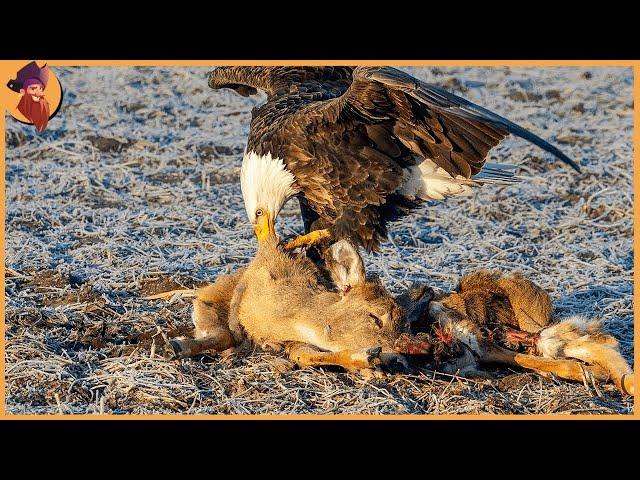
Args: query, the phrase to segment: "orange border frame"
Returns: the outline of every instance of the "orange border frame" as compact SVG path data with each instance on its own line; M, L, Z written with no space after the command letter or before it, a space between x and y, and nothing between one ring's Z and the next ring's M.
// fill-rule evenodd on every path
M526 67L633 67L634 73L634 279L634 372L636 383L639 377L637 352L640 325L635 319L639 310L636 301L640 292L637 280L637 269L640 256L638 250L640 229L636 214L640 206L636 188L640 181L639 163L640 157L640 60L453 60L449 61L435 60L366 60L316 60L310 61L246 60L240 61L218 60L47 60L48 66L190 66L245 65L354 65L375 66L379 65L400 66L444 66L489 67L515 66ZM483 420L532 420L541 419L584 420L639 420L638 397L634 395L634 413L630 415L590 415L586 414L566 415L430 415L423 414L397 415L270 415L234 415L216 414L202 415L174 414L126 415L74 414L65 415L53 414L7 415L5 401L5 358L4 353L5 321L0 324L0 346L3 354L0 358L0 419L19 419L26 420L49 419L81 420L86 419L131 420L135 419L234 420L296 419L321 420L327 419L412 420L460 420L464 419ZM5 222L5 116L4 111L0 118L0 156L2 167L0 211ZM5 272L5 249L3 248L1 271L3 279ZM4 300L0 306L0 312L4 320L5 305ZM3 247L5 246L5 228L0 235ZM0 73L8 61L0 60ZM5 298L5 283L2 282L2 293Z

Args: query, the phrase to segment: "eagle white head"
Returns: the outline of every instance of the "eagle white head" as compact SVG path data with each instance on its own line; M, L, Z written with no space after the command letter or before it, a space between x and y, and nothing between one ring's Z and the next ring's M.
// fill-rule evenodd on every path
M265 155L259 155L251 151L244 154L241 170L241 188L247 214L250 221L253 225L257 238L261 241L275 235L274 223L281 209L288 199L295 195L298 191L295 187L295 177L286 167L282 159L273 156L269 153Z

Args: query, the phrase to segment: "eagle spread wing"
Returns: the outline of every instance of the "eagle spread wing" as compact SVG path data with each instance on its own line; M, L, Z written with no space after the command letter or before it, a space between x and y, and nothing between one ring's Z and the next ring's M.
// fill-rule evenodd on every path
M310 105L311 109L321 112L327 122L352 121L356 120L371 124L389 122L393 124L392 134L420 158L429 158L453 176L461 175L468 178L480 172L490 149L510 134L523 138L553 154L579 172L578 165L558 149L544 140L509 120L438 87L421 81L395 68L383 67L359 67L354 70L352 83L346 92L336 99Z

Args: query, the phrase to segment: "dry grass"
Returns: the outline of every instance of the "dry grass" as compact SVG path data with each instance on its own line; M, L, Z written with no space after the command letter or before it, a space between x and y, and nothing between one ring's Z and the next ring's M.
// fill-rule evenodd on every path
M498 380L477 382L427 371L366 382L357 376L335 370L295 369L283 358L256 352L244 358L208 356L178 362L165 359L166 337L190 332L189 304L179 299L172 303L143 301L142 296L174 288L191 288L243 264L253 257L255 245L246 221L237 179L252 106L259 101L206 89L206 69L129 68L56 69L65 88L65 104L42 137L8 118L6 173L6 403L9 413L438 413L632 413L632 402L609 385L593 386L545 379L533 374L495 371ZM628 360L633 360L633 231L632 140L633 125L632 70L621 68L525 68L408 69L417 76L440 83L554 141L584 166L580 176L521 140L509 139L492 153L493 160L521 164L526 181L511 187L486 187L469 198L431 204L394 227L391 240L380 254L366 257L368 267L380 274L394 292L418 280L448 290L462 274L483 267L521 271L552 292L559 314L579 313L603 317L607 331L617 337ZM279 223L280 233L289 234L302 229L295 204L287 205Z

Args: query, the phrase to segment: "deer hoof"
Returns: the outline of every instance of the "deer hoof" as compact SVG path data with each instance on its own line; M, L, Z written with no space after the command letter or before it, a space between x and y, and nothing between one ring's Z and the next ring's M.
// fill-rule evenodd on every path
M393 364L398 364L402 366L406 370L410 370L410 367L406 359L402 354L394 352L387 352L389 353L384 353L380 355L382 365L389 367L395 365Z
M188 352L184 349L180 340L173 339L169 341L172 351L173 349L173 354L170 360L176 360L188 357Z
M356 352L350 355L350 365L349 369L357 370L362 369L369 369L374 368L380 364L380 355L382 348L377 347L369 349Z
M372 365L377 365L381 363L381 358L380 358L382 351L382 347L373 347L375 348L371 348L366 351L367 357L367 362Z
M632 396L634 395L634 379L633 374L629 375L630 374L626 374L622 376L621 383L621 388L622 392Z

